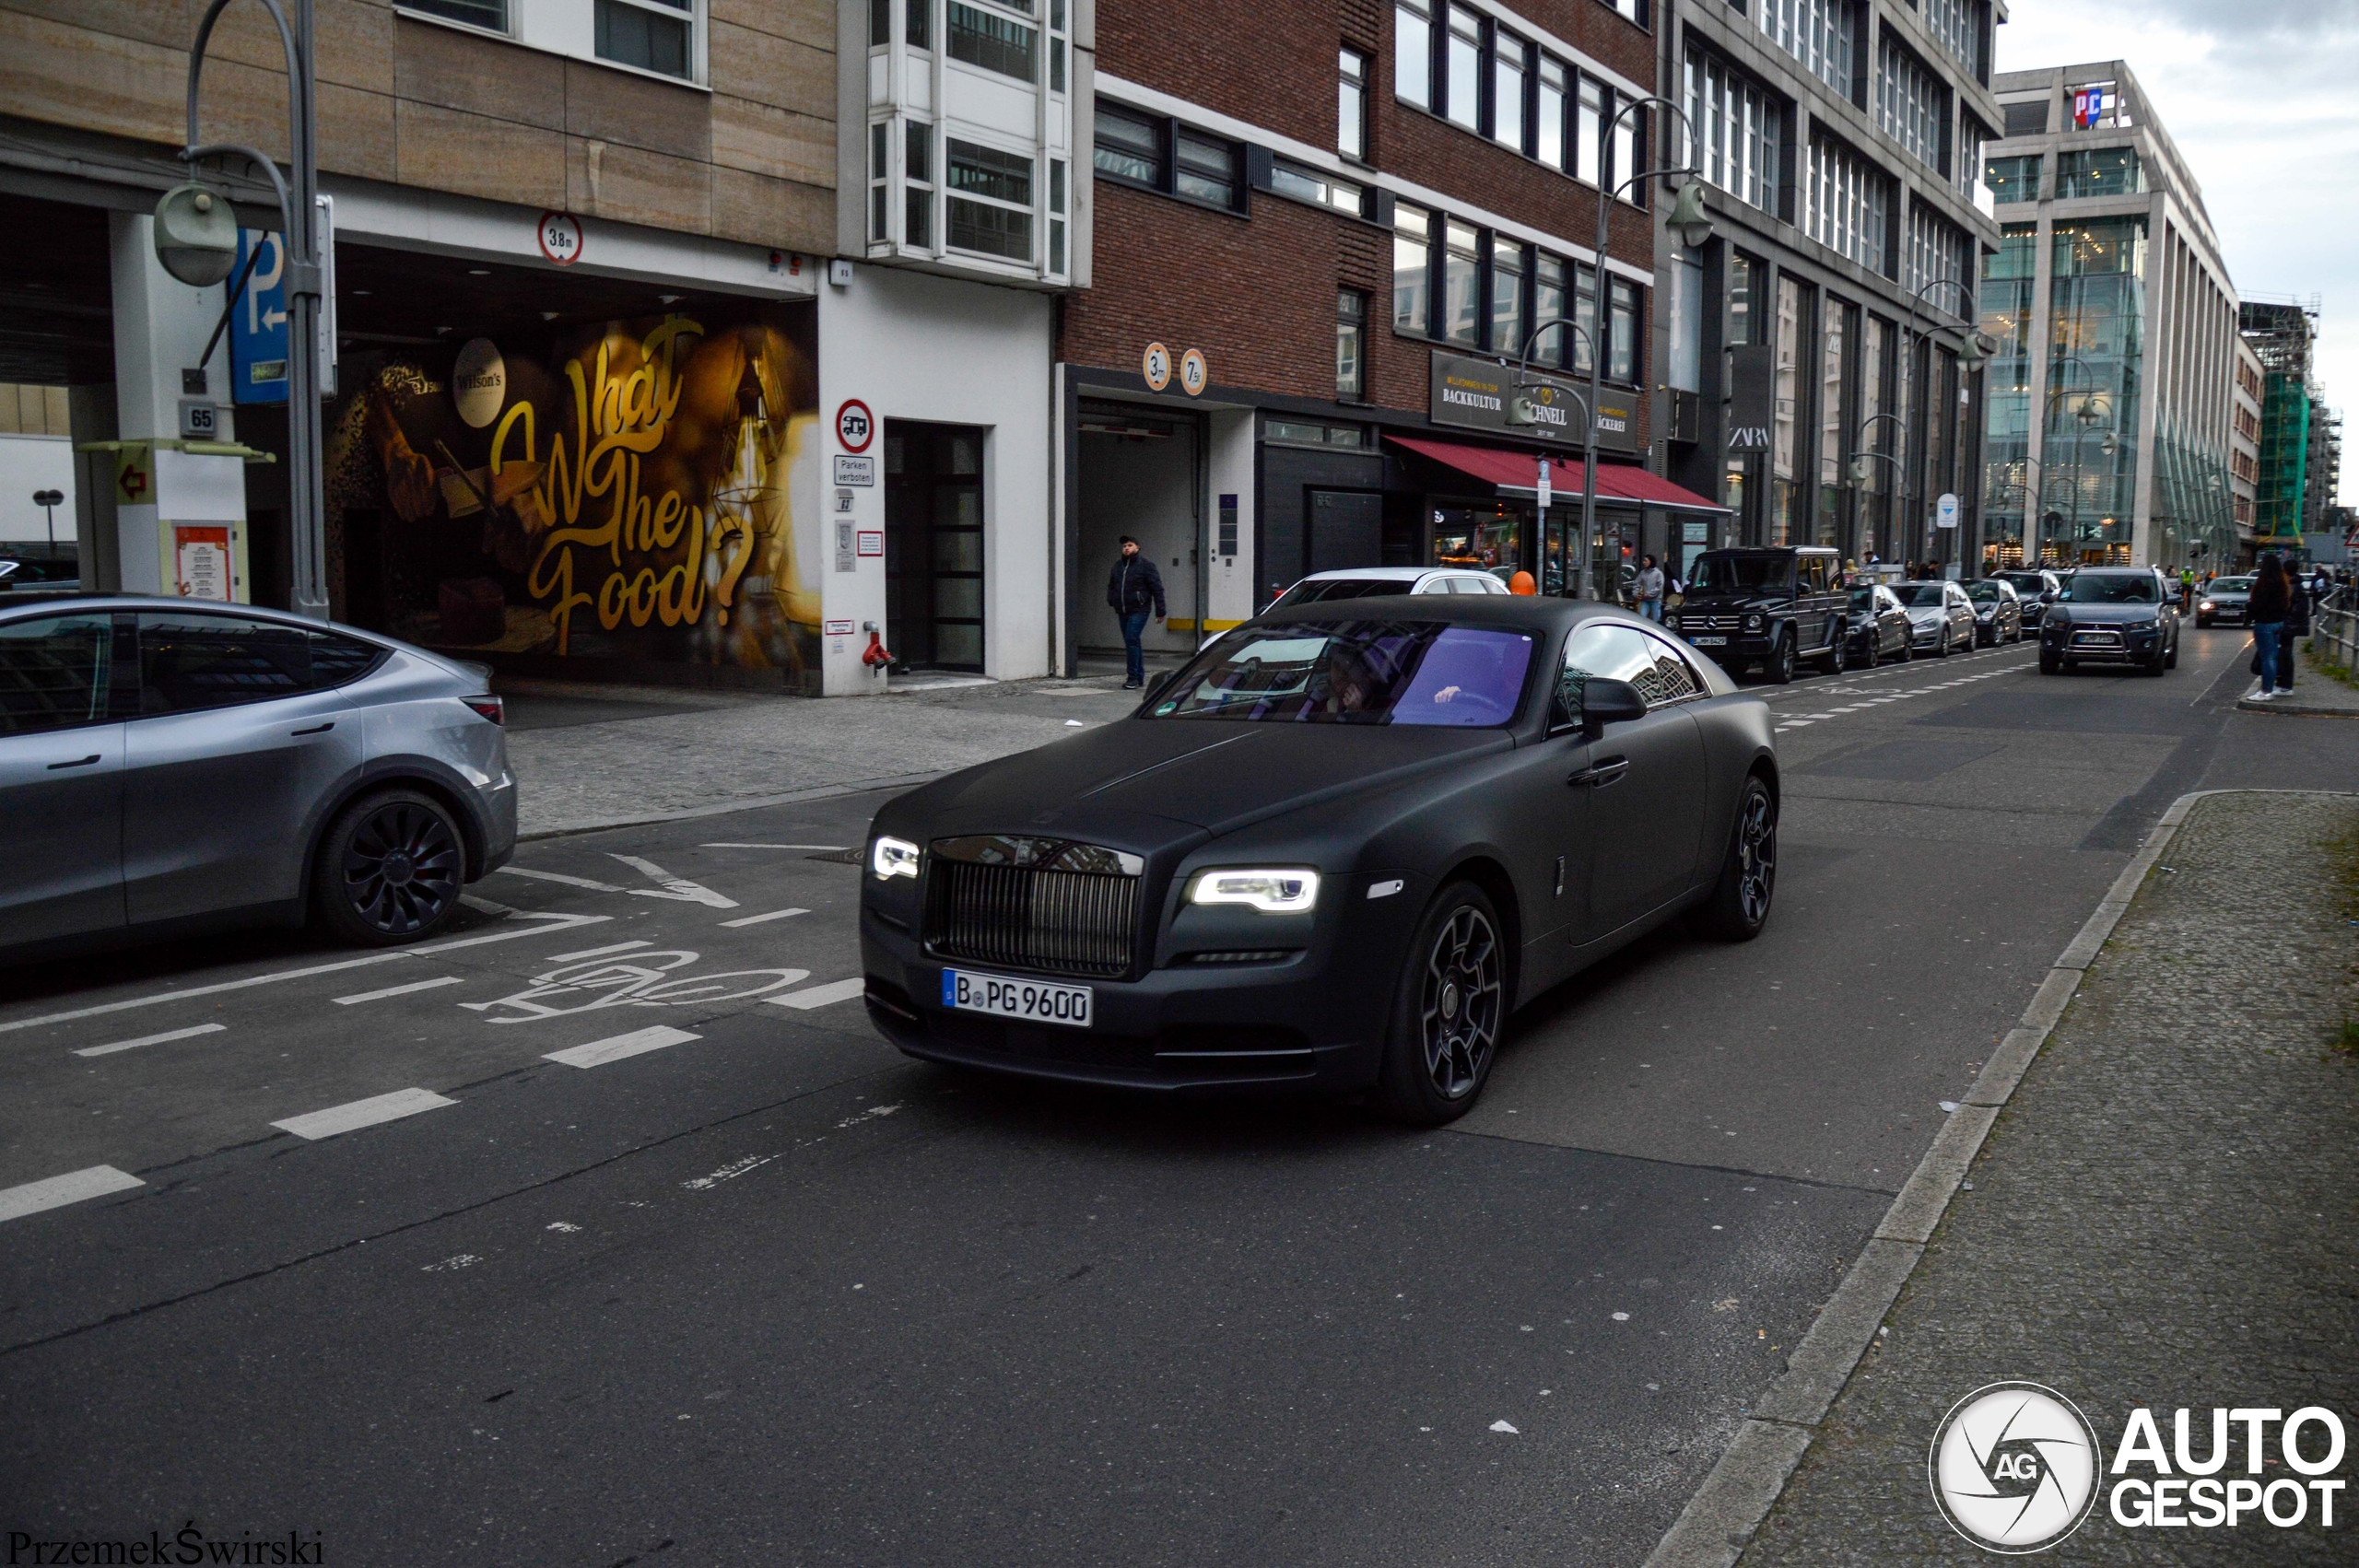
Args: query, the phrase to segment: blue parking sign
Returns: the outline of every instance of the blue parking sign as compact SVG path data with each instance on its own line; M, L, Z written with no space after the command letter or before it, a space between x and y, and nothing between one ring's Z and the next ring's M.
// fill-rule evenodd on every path
M237 404L285 404L288 399L288 304L285 292L286 252L282 236L273 231L241 229L236 268L230 275L233 284L258 250L261 253L231 312L230 335L233 400Z

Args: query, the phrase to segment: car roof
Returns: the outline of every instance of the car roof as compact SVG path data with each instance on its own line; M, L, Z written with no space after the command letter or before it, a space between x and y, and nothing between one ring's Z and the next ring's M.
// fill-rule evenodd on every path
M1481 576L1489 575L1479 568L1456 567L1375 567L1371 568L1335 569L1308 574L1300 581L1356 580L1375 580L1414 582L1434 575L1456 575Z
M1590 618L1611 618L1660 632L1661 628L1615 604L1548 595L1474 595L1377 596L1344 601L1328 601L1268 612L1250 625L1261 629L1300 624L1332 623L1381 618L1489 626L1543 634Z

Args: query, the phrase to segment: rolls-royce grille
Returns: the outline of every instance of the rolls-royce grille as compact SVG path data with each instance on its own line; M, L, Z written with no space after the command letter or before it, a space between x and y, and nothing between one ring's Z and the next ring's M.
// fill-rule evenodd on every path
M936 956L1078 976L1115 977L1132 969L1141 860L1135 856L1056 841L993 837L938 841L930 856L924 920L925 947Z

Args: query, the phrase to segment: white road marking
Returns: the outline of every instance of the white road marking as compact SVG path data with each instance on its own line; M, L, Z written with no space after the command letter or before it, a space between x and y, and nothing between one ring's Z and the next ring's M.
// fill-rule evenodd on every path
M808 844L754 843L726 842L701 844L700 848L716 848L824 851L841 851L851 847L830 845Z
M385 951L353 959L256 976L0 1024L0 1034L117 1012L163 1003L487 944L542 935L613 919L611 916L522 912L516 918L548 923L412 948Z
M336 1005L348 1006L464 983L464 977L448 976L334 999Z
M111 1166L101 1165L0 1190L0 1223L147 1185L139 1178Z
M719 908L733 908L740 907L738 903L698 883L674 875L650 860L640 857L616 853L609 857L630 866L662 884L662 889L632 889L635 895L698 903Z
M227 1026L217 1022L75 1050L73 1054L81 1057L97 1057L144 1047L203 1036L225 1031Z
M748 1173L778 1158L777 1153L763 1155L749 1155L722 1167L709 1176L686 1181L681 1184L687 1190L698 1191L706 1190Z
M800 1010L811 1010L838 1003L861 995L864 992L864 977L856 977L782 996L764 998L769 1003Z
M800 907L791 907L722 921L718 924L725 928L739 928L806 914L809 910Z
M320 1140L444 1106L456 1106L459 1102L419 1088L409 1088L277 1121L269 1125L307 1140Z
M618 885L569 874L547 872L510 865L498 868L500 873L607 893L624 893L629 891Z
M646 948L652 945L651 942L642 940L623 942L602 947L559 954L550 955L548 962L554 963L589 959Z
M698 1034L668 1026L658 1025L546 1054L544 1059L581 1069L588 1069L700 1038Z

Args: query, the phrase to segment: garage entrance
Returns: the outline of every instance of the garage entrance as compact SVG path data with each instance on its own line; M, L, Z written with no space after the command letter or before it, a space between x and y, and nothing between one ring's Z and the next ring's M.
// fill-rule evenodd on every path
M1074 637L1081 650L1119 653L1123 646L1119 621L1104 594L1125 533L1139 540L1143 556L1155 561L1164 582L1168 619L1163 626L1149 621L1142 641L1149 652L1187 653L1196 648L1204 506L1202 426L1193 415L1133 412L1123 407L1082 405L1078 453L1078 603L1074 608Z
M885 420L886 644L905 665L980 673L984 667L984 428L891 419Z

